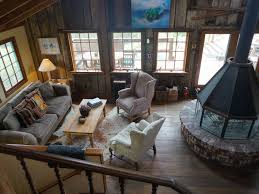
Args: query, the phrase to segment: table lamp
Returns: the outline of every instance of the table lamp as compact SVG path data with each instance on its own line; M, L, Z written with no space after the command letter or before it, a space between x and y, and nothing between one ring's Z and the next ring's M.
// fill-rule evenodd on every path
M51 80L51 76L50 71L52 71L56 69L56 67L49 59L45 58L46 59L43 59L38 70L41 72L47 72L48 78L48 80Z

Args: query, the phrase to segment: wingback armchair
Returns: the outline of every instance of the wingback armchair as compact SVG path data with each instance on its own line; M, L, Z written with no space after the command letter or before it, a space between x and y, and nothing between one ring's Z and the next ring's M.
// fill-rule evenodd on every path
M131 87L118 91L119 97L116 101L117 109L118 114L120 108L124 110L128 115L130 119L131 120L132 120L139 115L148 112L150 115L150 110L151 104L154 94L155 87L156 81L153 77L146 73L142 72L137 72L139 73L132 73L131 76Z
M119 158L123 158L118 156L124 156L133 161L136 167L136 170L138 170L138 163L142 158L147 150L148 150L153 147L154 154L156 154L156 150L155 141L157 135L160 130L160 129L164 122L165 118L160 115L156 113L153 113L150 117L152 118L151 123L146 121L147 120L142 120L137 124L133 122L131 123L124 129L115 136L114 137L110 139L110 146L109 150L111 155L110 156L110 160L111 162L112 158L113 155L118 157Z

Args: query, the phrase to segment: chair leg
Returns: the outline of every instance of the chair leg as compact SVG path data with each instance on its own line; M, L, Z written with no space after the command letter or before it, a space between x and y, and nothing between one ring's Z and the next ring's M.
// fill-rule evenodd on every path
M117 114L119 114L119 107L117 105Z
M149 107L148 109L148 113L150 116L151 112L151 109Z
M154 143L153 147L154 155L156 155L156 145Z
M138 162L133 163L135 164L136 171L140 170L139 169L139 165Z
M112 161L113 151L110 147L109 149L110 155L110 163Z

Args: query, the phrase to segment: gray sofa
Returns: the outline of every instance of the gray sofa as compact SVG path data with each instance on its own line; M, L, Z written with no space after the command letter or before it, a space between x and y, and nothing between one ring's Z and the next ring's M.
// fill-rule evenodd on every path
M69 86L65 85L57 84L51 84L52 88L52 95L47 95L49 91L45 90L41 91L42 85L45 84L40 82L36 82L31 84L18 93L17 95L0 108L0 143L19 144L29 144L33 145L38 144L42 145L46 144L52 134L57 128L66 115L66 114L70 109L72 105L72 101ZM24 99L27 94L39 87L45 101L48 106L48 110L46 114L41 118L27 128L21 127L15 130L6 128L3 121L9 112Z

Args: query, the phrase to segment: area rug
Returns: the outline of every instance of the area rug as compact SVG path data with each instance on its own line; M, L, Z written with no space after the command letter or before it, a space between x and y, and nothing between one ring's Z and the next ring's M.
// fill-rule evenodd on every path
M103 149L103 153L104 161L108 160L109 158L109 140L129 124L129 120L124 117L122 112L122 114L117 114L117 112L116 107L106 114L106 117L102 117L99 122L95 131L94 136L94 147ZM69 126L73 119L75 119L77 111L78 111L78 105L73 105L70 112L67 115L63 123L59 129L54 133L49 143L54 144L54 143L58 143L63 145L67 145L67 141L66 137L63 132L64 129ZM81 148L86 148L91 147L90 142L88 137L80 136L72 136L73 144L73 145L83 147Z

